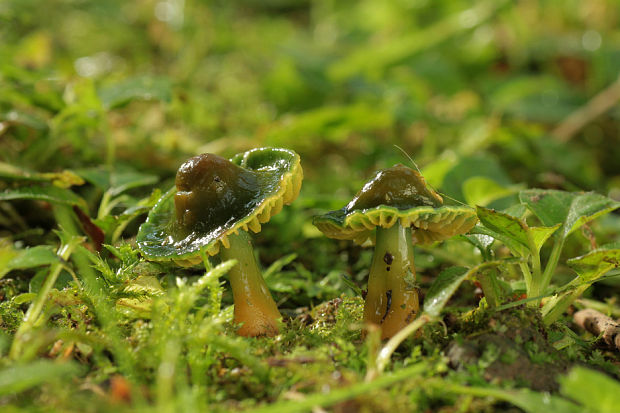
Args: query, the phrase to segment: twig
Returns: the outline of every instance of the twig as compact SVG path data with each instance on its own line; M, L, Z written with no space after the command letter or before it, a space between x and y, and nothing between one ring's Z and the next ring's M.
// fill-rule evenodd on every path
M562 142L568 141L585 126L593 120L609 110L620 101L620 77L606 88L595 96L586 104L572 113L555 128L551 133L553 137Z
M617 350L620 350L620 324L604 314L592 309L585 309L577 312L573 317L576 324L595 335L601 335L606 344L611 346L615 346Z

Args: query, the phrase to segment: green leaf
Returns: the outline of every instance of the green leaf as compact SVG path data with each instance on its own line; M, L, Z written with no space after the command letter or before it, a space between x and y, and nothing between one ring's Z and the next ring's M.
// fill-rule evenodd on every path
M7 265L10 270L19 269L27 269L40 266L54 264L52 263L58 262L58 257L53 248L49 246L37 246L17 251L18 255L11 260Z
M527 254L527 248L522 245L521 243L517 242L508 236L490 229L484 226L476 225L470 232L470 234L478 234L488 236L500 241L509 248L512 253L516 256L521 257L525 257Z
M0 238L0 279L7 273L11 270L8 267L8 263L12 260L19 255L18 250L14 249L13 243L7 238Z
M480 221L484 226L491 230L508 238L513 241L529 249L528 232L529 228L523 220L501 212L479 206L477 208L477 214Z
M140 275L130 282L124 289L125 293L126 292L141 294L153 296L158 296L164 294L165 291L162 287L157 277L153 276L145 275Z
M495 159L488 156L477 155L468 157L461 158L457 164L449 171L445 174L441 188L443 193L460 201L465 201L464 188L465 182L473 178L487 178L502 186L508 186L513 183L502 167Z
M23 293L18 295L13 298L13 302L17 304L22 304L31 302L36 298L37 294L34 292L30 292L28 293Z
M545 226L537 227L530 227L529 230L531 234L535 247L539 251L547 240L560 226L560 223L551 227L543 227Z
M485 206L495 200L499 199L517 192L517 189L503 186L499 184L494 180L487 177L477 176L467 179L463 184L463 194L467 204L474 206L478 205Z
M511 403L529 413L585 413L583 409L570 401L557 396L553 396L547 393L540 393L526 389L516 391L500 390L493 396ZM499 392L503 393L501 396Z
M145 297L143 298L121 298L117 300L115 307L116 310L131 319L135 319L139 318L144 319L151 319L151 314L153 302L152 298Z
M130 189L142 186L151 185L157 182L159 178L154 175L141 173L130 170L118 171L111 171L105 168L99 167L96 168L82 169L75 172L89 182L101 189L109 192L112 197Z
M297 258L297 254L293 253L282 257L271 264L268 269L263 272L263 277L266 281L273 275L281 271L283 267L287 266L291 263Z
M4 113L0 113L0 120L10 122L14 124L18 124L26 126L33 129L42 131L48 128L48 125L45 119L35 116L35 115L18 110L13 109L8 112Z
M0 249L0 279L9 272L16 269L27 269L45 265L49 265L58 262L58 257L51 246L37 246L21 250L13 249L11 244Z
M19 393L28 389L37 387L48 382L58 381L60 377L64 377L78 374L80 370L79 365L72 363L58 363L46 360L39 360L25 365L14 365L0 371L0 396Z
M490 248L495 240L492 236L481 234L466 234L460 235L458 237L465 240L474 246L480 251L483 256L489 256Z
M170 82L167 78L143 76L131 78L117 84L106 87L100 90L98 94L104 108L111 109L121 106L133 100L158 100L169 103L172 99L172 90Z
M460 285L467 277L469 273L468 268L464 267L451 267L441 272L429 289L424 302L424 312L425 312L432 316L438 316L445 305Z
M528 413L584 413L583 409L569 400L546 393L535 392L528 389L516 390L506 390L495 387L481 387L460 385L444 381L435 381L430 384L441 389L442 391L459 394L463 394L486 398L490 397L510 403L518 407Z
M620 266L620 249L597 249L583 256L570 259L567 262L577 273L581 280L585 282L592 283L609 271Z
M0 193L0 201L26 199L46 201L48 202L73 206L74 205L86 207L85 201L70 190L54 186L29 186L10 189L6 189Z
M38 173L31 172L26 170L4 162L0 162L0 178L11 181L24 182L50 182L54 185L63 188L67 188L76 185L81 185L84 183L83 179L70 170L65 170L60 172Z
M575 400L591 411L603 413L612 413L617 412L620 405L620 384L615 380L602 373L581 367L574 367L566 377L560 377L560 392L565 396Z
M562 239L566 237L585 223L620 207L620 203L602 195L591 192L586 193L576 192L569 192L554 190L531 189L520 192L519 197L521 202L525 204L541 221L546 226L554 226L561 223L561 228L558 234Z
M528 211L526 206L518 203L507 208L502 210L502 212L509 215L520 219L524 219Z
M499 239L515 253L521 256L525 255L524 247L530 250L533 246L538 252L546 241L561 225L557 224L551 227L529 227L525 221L511 215L501 212L482 207L477 207L477 211L480 222L498 236L502 236Z

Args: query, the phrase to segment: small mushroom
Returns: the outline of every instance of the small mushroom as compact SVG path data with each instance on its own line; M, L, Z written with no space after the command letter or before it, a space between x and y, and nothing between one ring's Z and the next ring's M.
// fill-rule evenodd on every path
M260 148L241 153L228 160L212 154L203 154L190 158L178 170L174 187L163 196L150 212L146 221L140 228L137 239L138 246L148 260L173 261L182 266L195 265L201 261L203 252L212 255L220 253L223 260L236 259L238 263L229 273L234 303L234 322L241 325L237 333L245 337L264 335L272 336L278 333L277 321L281 316L262 276L255 258L248 230L258 233L262 225L280 211L284 204L290 204L299 194L303 177L299 156L293 151L274 148Z
M352 240L358 244L376 244L371 265L364 311L364 321L382 326L382 338L390 338L414 319L419 311L419 302L417 289L410 285L415 279L413 243L424 244L442 240L469 231L477 221L475 210L466 206L447 206L440 195L426 185L424 178L416 171L398 163L393 167L377 172L374 177L363 186L350 203L341 209L314 218L313 224L329 238Z

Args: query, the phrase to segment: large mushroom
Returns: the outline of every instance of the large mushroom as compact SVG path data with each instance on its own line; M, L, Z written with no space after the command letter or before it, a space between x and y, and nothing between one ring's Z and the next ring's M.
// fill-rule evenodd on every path
M202 154L191 158L181 165L176 175L175 186L161 198L151 211L145 223L140 227L137 239L138 245L147 259L173 261L182 266L194 265L200 262L204 253L211 255L220 254L223 260L236 259L238 263L229 273L234 303L234 322L241 325L237 332L243 336L275 335L278 331L277 321L281 316L257 265L248 231L259 232L263 224L280 211L284 204L289 204L299 195L303 174L299 156L291 150L272 148L260 148L238 154L228 160L212 154Z
M390 338L415 318L419 309L418 293L413 285L415 274L413 244L425 244L446 239L454 235L468 232L477 222L475 210L466 206L444 206L442 197L426 185L424 178L417 171L399 164L377 172L345 207L314 218L313 224L329 238L352 240L360 245L376 244L370 270L364 310L364 322L380 325L382 329L382 338Z

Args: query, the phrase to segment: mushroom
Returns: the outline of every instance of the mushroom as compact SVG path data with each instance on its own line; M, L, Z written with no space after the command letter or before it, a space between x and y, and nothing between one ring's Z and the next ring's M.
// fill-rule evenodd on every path
M447 206L440 195L426 185L424 178L416 171L399 164L377 172L345 207L314 218L313 224L329 238L352 240L358 244L376 244L370 270L364 310L364 321L382 326L382 339L390 338L414 319L419 311L418 290L411 285L415 280L414 253L413 244L424 244L442 240L469 231L477 221L475 210L466 206Z
M150 212L146 221L140 228L137 239L138 246L148 260L173 261L179 265L190 266L199 263L205 253L213 256L219 253L223 260L236 259L238 263L229 273L234 303L234 323L241 324L237 334L248 337L263 335L273 336L278 332L277 321L281 316L262 276L255 258L248 230L259 233L262 225L281 210L284 204L289 204L299 195L303 174L299 156L291 150L275 148L260 148L238 154L228 160L213 154L202 154L191 158L181 165L176 175L175 186L160 199Z

